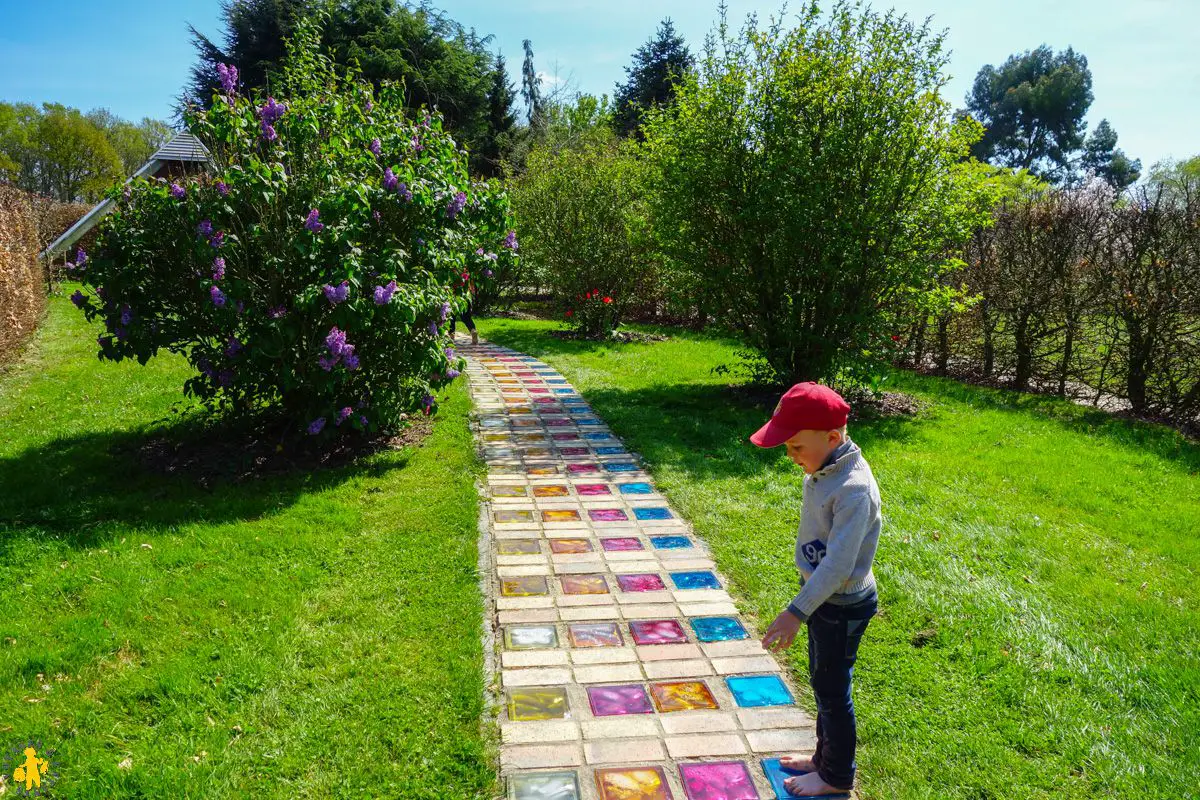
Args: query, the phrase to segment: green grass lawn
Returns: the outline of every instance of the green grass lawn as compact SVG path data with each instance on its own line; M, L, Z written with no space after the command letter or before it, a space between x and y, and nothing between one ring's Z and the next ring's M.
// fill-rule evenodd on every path
M860 719L860 779L866 797L884 800L919 798L1197 798L1200 779L1200 447L1167 429L1119 420L1068 403L899 374L895 386L929 402L918 419L888 419L851 425L881 484L886 525L877 560L882 610L867 632L856 671L856 695ZM613 345L558 340L545 335L555 323L491 320L480 322L485 337L544 359L564 372L631 448L647 461L659 486L711 547L743 608L765 625L797 590L792 551L801 498L802 474L779 450L760 452L745 439L771 412L737 399L711 368L736 362L734 343L680 333L666 343ZM799 682L807 681L803 646L792 649L791 665Z
M495 793L492 732L481 726L484 693L477 563L477 463L466 418L470 402L461 381L449 390L433 432L422 446L378 454L347 467L202 487L192 477L163 477L143 469L133 451L147 438L147 423L167 417L186 375L182 360L161 357L145 367L97 362L93 331L60 295L24 362L0 379L0 757L31 738L56 751L51 764L61 777L54 796L74 798L325 797L486 798Z

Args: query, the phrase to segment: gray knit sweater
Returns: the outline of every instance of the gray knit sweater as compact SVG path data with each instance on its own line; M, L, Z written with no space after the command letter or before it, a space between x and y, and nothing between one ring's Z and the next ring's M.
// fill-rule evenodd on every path
M795 562L803 578L803 587L787 608L802 620L806 620L823 603L847 604L865 598L875 586L872 565L878 542L882 522L880 493L870 468L857 445L848 439L834 451L821 469L804 479L802 511L795 551Z

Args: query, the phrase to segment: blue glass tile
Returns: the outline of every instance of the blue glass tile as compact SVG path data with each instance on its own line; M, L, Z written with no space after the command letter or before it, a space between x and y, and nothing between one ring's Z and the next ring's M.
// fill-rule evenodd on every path
M650 540L653 546L658 549L679 549L692 547L691 541L685 536L651 536Z
M699 640L703 642L708 642L747 639L749 635L738 619L731 617L700 617L689 620Z
M626 452L623 447L611 446L606 446L602 447L598 447L594 448L597 455L611 455L622 454Z
M634 513L637 520L647 521L650 520L663 520L672 519L673 515L667 507L644 507L634 509Z
M554 389L553 392L560 395L569 394L573 394L575 390L571 389L564 389L560 388L558 389Z
M670 575L675 584L677 589L683 590L688 589L720 589L721 585L715 575L710 571L689 571L687 572L672 572Z
M815 798L811 795L795 795L789 794L784 784L787 778L805 774L805 772L783 768L778 758L762 759L762 766L774 792L774 800L796 800L796 798ZM820 795L820 797L849 798L849 794Z
M605 469L610 472L628 472L637 471L638 467L635 463L624 462L622 463L615 463L605 464ZM587 424L587 421L580 421L579 424L582 425Z
M598 419L582 419L577 421L577 424L581 426L597 426L603 423Z
M587 433L589 434L584 434L583 438L594 441L599 440L604 440L612 438L610 434L606 433Z
M627 483L619 485L621 493L626 494L650 494L654 491L649 483L639 482ZM605 448L595 448L598 453Z
M739 707L753 707L794 704L794 700L789 690L780 678L774 675L764 675L762 676L748 676L726 677L726 683Z
M550 385L565 385L569 382L564 379L558 378L548 378L545 382Z

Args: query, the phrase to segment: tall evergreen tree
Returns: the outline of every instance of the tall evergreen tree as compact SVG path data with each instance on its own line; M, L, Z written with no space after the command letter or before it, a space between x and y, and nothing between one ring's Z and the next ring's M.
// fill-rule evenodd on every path
M544 119L544 110L540 87L542 80L536 71L534 64L534 56L531 41L527 39L523 41L524 57L522 68L522 84L521 95L526 106L528 123L531 128L540 128Z
M504 55L497 55L492 74L492 83L488 93L488 136L481 149L481 172L490 177L499 175L502 163L512 145L512 141L516 120L513 110L513 104L515 97L515 87L509 82Z
M1118 190L1124 189L1136 182L1141 174L1141 159L1131 159L1121 150L1117 148L1118 135L1106 119L1102 119L1085 143L1080 166L1086 171L1093 172Z
M614 96L615 104L614 126L621 135L627 136L639 130L642 118L647 109L664 106L674 99L676 82L694 66L694 59L681 36L676 33L672 20L668 18L661 22L655 36L640 47L632 56L632 66L626 68L626 82L616 84Z
M1093 99L1091 74L1086 57L1070 48L1057 54L1046 45L1011 57L998 69L988 64L980 70L966 99L967 111L986 128L984 135L972 148L972 155L981 160L1008 167L1026 169L1040 177L1061 181L1072 177L1073 155L1083 147L1086 128L1084 118Z

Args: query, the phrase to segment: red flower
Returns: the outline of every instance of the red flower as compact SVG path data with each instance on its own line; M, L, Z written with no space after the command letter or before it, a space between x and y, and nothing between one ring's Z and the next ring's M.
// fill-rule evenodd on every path
M896 342L900 341L900 336L898 335L892 335L891 337L892 341Z
M569 318L574 315L573 314L573 310L568 309L565 313L565 317Z
M603 298L603 303L607 304L611 304L612 302L612 298L607 296Z

